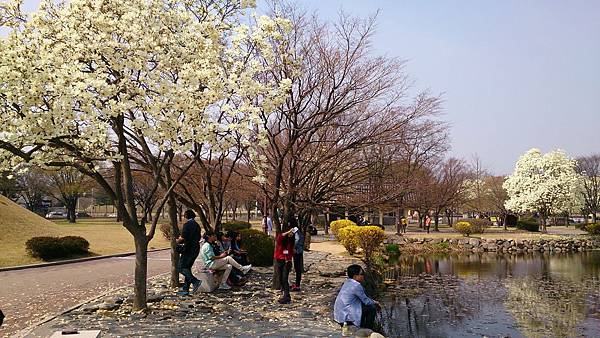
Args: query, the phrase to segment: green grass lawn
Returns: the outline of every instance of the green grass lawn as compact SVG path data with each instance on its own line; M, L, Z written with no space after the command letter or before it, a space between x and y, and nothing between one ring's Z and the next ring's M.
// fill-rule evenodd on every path
M11 224L10 229L13 233L10 240L2 240L0 243L0 250L3 254L0 257L0 267L12 266L28 264L41 263L42 261L28 255L25 250L25 242L30 238L36 236L65 236L70 235L84 237L90 244L90 253L93 255L105 255L126 252L130 252L135 251L133 237L121 224L112 219L102 219L90 218L88 219L78 219L76 224L69 223L65 220L57 220L53 222L48 222L42 226L37 226L33 227L35 231L19 231L28 225L26 223L21 225L19 230L19 224ZM163 237L158 229L154 238L149 244L149 249L158 248L165 248L169 247L169 242Z

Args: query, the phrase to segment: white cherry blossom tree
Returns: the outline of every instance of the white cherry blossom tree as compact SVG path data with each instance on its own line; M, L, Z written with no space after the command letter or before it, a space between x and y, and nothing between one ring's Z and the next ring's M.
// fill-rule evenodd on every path
M546 220L550 215L569 210L577 200L577 193L581 178L575 171L575 161L571 159L562 151L558 150L543 155L539 149L531 149L519 158L516 164L515 171L505 181L503 185L509 195L505 205L507 209L517 212L537 212L541 216L542 232L546 232Z
M159 213L181 178L194 162L184 163L165 189L159 189L166 168L181 154L190 153L199 145L221 151L229 147L228 135L233 131L248 145L260 131L259 115L279 104L290 85L289 81L257 82L258 75L266 70L264 65L251 59L258 54L263 58L275 58L274 53L263 40L273 39L274 27L286 23L262 16L253 27L241 24L245 6L253 1L165 0L72 0L62 3L44 2L27 22L19 11L19 0L0 7L0 24L12 27L12 32L0 41L0 165L12 169L27 163L44 167L73 167L96 181L115 203L123 219L123 226L133 235L136 251L134 309L144 309L146 304L147 247L155 232L156 220L147 228L147 215L140 216L135 200L133 172L144 166L152 169L152 189L161 194L157 206Z

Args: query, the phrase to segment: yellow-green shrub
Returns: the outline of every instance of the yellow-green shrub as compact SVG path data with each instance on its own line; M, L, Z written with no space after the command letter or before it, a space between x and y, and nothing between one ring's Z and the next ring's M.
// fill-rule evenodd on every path
M593 235L600 235L600 223L593 223L585 225L584 230Z
M383 230L377 226L361 226L356 233L358 245L359 248L363 250L364 258L366 262L370 262L373 252L375 252L383 242L385 238L385 234Z
M341 229L350 226L356 226L357 224L352 221L344 219L339 219L341 220L337 220L330 223L330 230L334 235L338 241L340 240L339 235L340 228Z
M359 243L357 233L360 229L360 227L356 225L350 225L342 228L338 230L337 236L338 240L345 248L351 255L355 254L358 248Z
M473 222L465 220L461 221L459 221L454 224L453 227L454 230L468 237L472 234L479 234L484 232L485 225L484 227L484 225L474 221Z

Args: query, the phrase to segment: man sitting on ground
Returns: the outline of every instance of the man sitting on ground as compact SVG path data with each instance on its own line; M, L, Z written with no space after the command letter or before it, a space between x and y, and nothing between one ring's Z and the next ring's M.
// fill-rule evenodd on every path
M334 306L334 319L342 326L346 324L373 330L376 313L380 306L378 302L373 300L367 296L361 283L364 282L364 271L360 265L350 265L347 269L348 278L344 283L336 299Z
M251 270L251 265L242 266L229 256L230 250L225 251L216 256L212 245L217 239L216 235L212 232L207 232L205 235L206 242L202 245L201 254L206 268L214 270L223 270L224 272L219 288L225 290L230 289L230 287L227 283L227 280L231 271L232 267L234 267L239 270L244 274L246 274Z

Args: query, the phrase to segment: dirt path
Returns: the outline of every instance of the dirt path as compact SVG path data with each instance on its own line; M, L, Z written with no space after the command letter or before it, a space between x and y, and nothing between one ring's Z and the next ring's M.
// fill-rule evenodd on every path
M48 317L64 311L79 303L113 289L133 283L134 261L134 256L101 259L85 262L4 272L0 272L0 306L6 317L3 325L0 329L0 337L8 337ZM170 254L168 250L148 253L148 275L153 276L170 271Z

